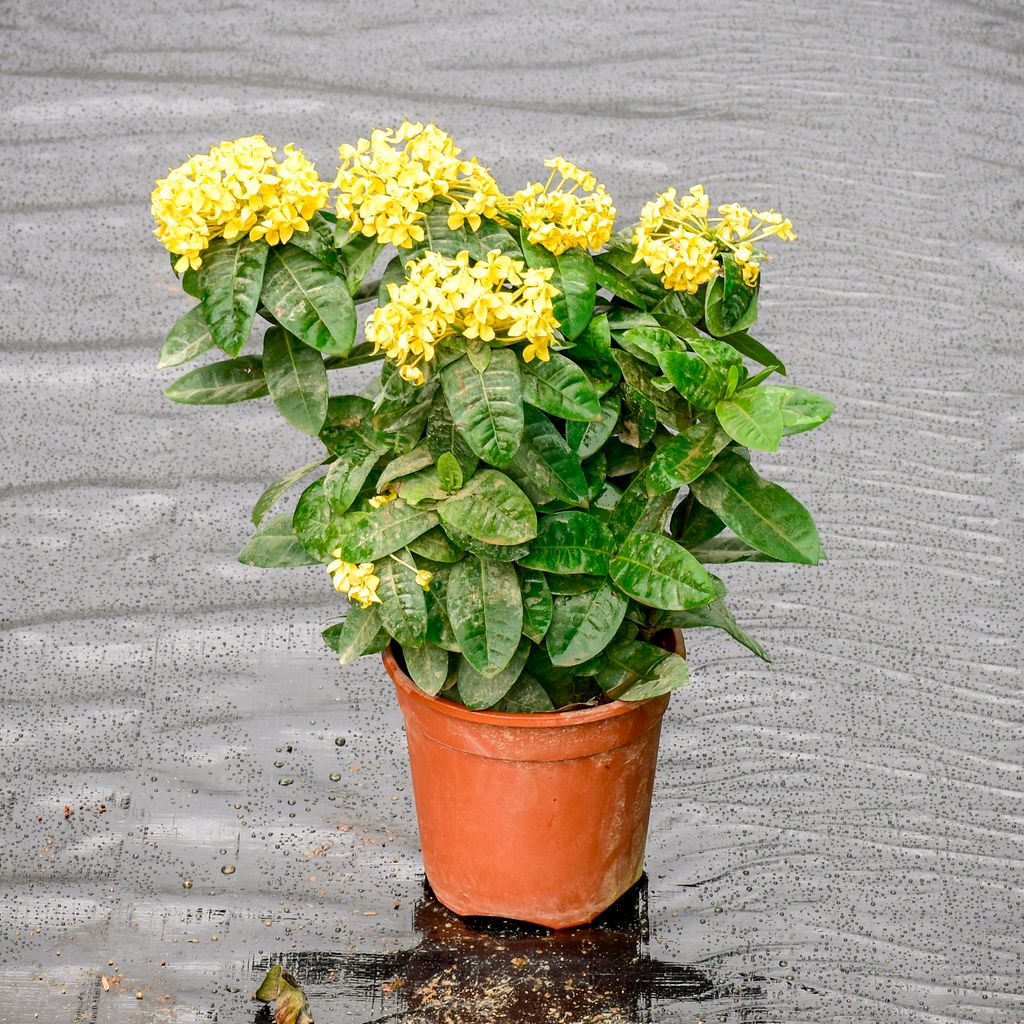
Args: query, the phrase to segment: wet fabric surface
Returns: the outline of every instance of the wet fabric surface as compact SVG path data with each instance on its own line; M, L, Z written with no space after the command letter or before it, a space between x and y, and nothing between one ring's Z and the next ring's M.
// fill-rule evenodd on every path
M255 1012L249 997L270 963L284 961L305 985L318 1021L1024 1021L1021 616L1022 337L1021 7L1007 3L736 3L726 7L504 4L118 3L7 2L0 32L4 118L0 127L3 433L0 834L0 1020L15 1022L245 1021ZM766 268L758 336L786 358L791 380L835 399L834 421L757 463L815 512L829 560L819 569L744 564L723 571L735 612L775 657L770 667L707 630L687 637L694 685L674 697L666 721L648 853L648 886L585 937L496 932L450 917L424 892L399 714L377 658L339 670L318 637L339 611L322 569L263 572L236 563L252 503L267 482L316 453L265 401L212 410L172 406L160 394L176 373L154 370L160 339L187 304L149 230L151 180L210 143L256 131L302 145L330 177L337 144L406 117L437 120L511 188L539 174L544 157L564 152L608 184L625 224L656 189L702 181L714 199L783 209L801 236Z

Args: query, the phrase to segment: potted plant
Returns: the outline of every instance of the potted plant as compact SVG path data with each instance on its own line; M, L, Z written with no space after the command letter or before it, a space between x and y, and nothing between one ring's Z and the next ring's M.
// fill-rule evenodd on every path
M822 553L813 520L797 499L756 472L750 456L827 420L833 405L814 393L778 382L783 361L752 336L766 243L796 237L781 214L729 204L712 211L703 187L662 193L642 208L638 222L615 233L613 200L592 175L560 157L545 162L550 176L509 194L438 127L407 122L340 148L341 164L333 184L321 180L302 152L288 145L279 158L260 135L225 143L171 171L154 190L152 211L183 288L199 302L170 329L158 366L175 367L213 350L226 356L188 371L164 392L178 403L219 404L269 397L290 426L320 440L322 455L271 483L252 508L256 530L238 558L260 567L325 565L335 589L347 597L347 614L323 633L342 663L381 651L405 717L425 869L438 898L457 913L511 917L560 928L589 922L638 880L642 867L660 725L671 692L690 682L680 630L718 627L767 661L764 650L733 620L716 566L739 561L818 563ZM380 359L380 378L364 394L332 394L331 372ZM257 315L268 324L255 350L245 353Z

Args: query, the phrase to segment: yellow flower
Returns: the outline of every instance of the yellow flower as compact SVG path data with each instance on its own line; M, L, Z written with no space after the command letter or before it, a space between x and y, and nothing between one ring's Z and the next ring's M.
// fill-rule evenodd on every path
M369 503L373 509L377 509L394 500L398 497L398 492L393 484L388 484L381 493L369 499Z
M416 582L424 591L429 591L432 578L432 573L426 570L420 570L418 569L415 576Z
M151 212L157 223L155 234L169 251L180 256L174 267L179 272L202 265L201 253L213 239L222 236L229 242L246 233L254 241L264 237L269 244L286 243L295 231L308 231L308 220L326 204L330 184L319 179L313 164L291 145L284 147L284 160L275 161L275 148L269 146L261 134L226 142L201 155L194 156L157 182L151 197Z
M526 340L522 358L547 360L556 325L552 303L557 291L551 283L552 268L527 269L523 262L494 249L483 260L472 262L466 250L451 259L430 250L407 266L405 283L388 285L389 302L377 308L366 321L366 339L397 364L402 378L418 386L426 379L421 367L434 359L438 345L454 335L500 345Z
M553 169L545 186L534 181L501 203L501 209L516 215L527 230L529 240L559 255L572 248L599 249L606 244L612 233L616 212L611 197L590 172L582 170L562 157L556 157L545 161L545 166ZM578 187L591 195L575 194ZM552 190L556 174L562 177Z
M754 246L771 235L789 241L796 238L790 222L774 211L760 212L735 204L718 206L719 217L708 219L709 199L701 185L697 185L677 201L676 189L669 189L644 206L632 239L637 251L632 262L643 261L653 272L661 276L666 288L692 293L722 273L721 255L730 251L741 270L744 282L750 287L757 285L763 253Z
M351 599L359 603L362 608L368 608L374 603L382 603L376 592L380 582L379 577L374 574L375 568L374 563L366 563L356 564L345 561L341 558L341 549L331 552L335 559L326 566L327 572L331 574L334 587L338 592L344 592Z
M350 222L352 231L405 249L424 239L422 206L436 198L450 204L448 223L452 230L466 223L474 230L480 227L481 217L496 217L501 192L490 172L475 160L463 160L451 137L435 125L404 121L397 130L373 130L370 139L360 139L355 146L343 145L338 149L341 162L334 185L339 191L336 207L339 217Z

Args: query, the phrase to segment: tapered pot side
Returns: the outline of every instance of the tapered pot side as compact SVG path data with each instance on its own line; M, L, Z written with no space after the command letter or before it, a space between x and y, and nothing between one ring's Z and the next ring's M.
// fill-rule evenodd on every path
M424 868L436 898L458 915L512 918L553 928L567 928L589 923L629 889L642 873L662 718L669 701L668 695L634 703L620 701L578 710L537 714L471 711L451 701L427 695L407 676L390 645L383 653L384 664L395 685L405 724ZM663 646L682 645L677 635Z

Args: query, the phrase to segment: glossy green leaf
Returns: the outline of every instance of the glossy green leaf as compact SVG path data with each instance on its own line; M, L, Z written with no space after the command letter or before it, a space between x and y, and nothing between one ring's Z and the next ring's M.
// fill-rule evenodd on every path
M522 249L528 266L532 268L552 268L551 284L559 291L553 300L554 312L562 334L569 340L576 338L589 323L594 309L596 293L596 279L593 259L588 253L577 249L571 249L557 256L542 246L531 243L524 229L521 238Z
M566 440L569 446L580 458L585 459L599 451L615 430L617 425L620 411L620 400L617 394L608 394L600 400L601 417L590 422L567 422L565 430Z
M536 538L530 546L529 555L519 560L521 565L550 572L567 574L582 573L601 575L607 574L612 540L607 527L595 516L587 512L569 510L541 517Z
M610 563L609 572L616 585L626 594L645 605L661 609L687 609L705 604L714 599L716 595L710 576L693 555L673 540L659 533L639 531L629 535Z
M718 337L743 331L757 320L757 308L758 286L751 288L744 283L741 269L730 253L722 253L724 276L714 279L707 288L705 299L705 323L709 332Z
M712 409L725 393L725 383L706 362L692 352L661 352L659 356L659 362L663 370L681 396L699 409Z
M173 367L188 362L209 350L214 344L214 338L205 320L201 306L195 306L178 319L169 332L160 350L157 367L161 369Z
M481 541L459 530L448 522L443 528L453 544L469 553L488 560L497 561L506 563L515 562L528 555L529 547L527 543L507 545L492 544Z
M608 523L608 527L616 547L620 546L631 533L636 531L661 532L675 496L671 492L653 496L648 493L647 475L645 471L636 475L617 502Z
M544 573L537 570L523 569L519 572L523 606L523 633L536 643L541 643L550 625L553 605L550 590Z
M673 437L658 449L649 466L647 476L647 492L652 495L676 490L685 485L705 471L718 453L728 445L730 438L711 421L694 424Z
M453 420L442 390L438 388L431 403L426 426L426 444L435 462L439 462L443 455L449 454L457 460L464 479L472 475L478 463L477 456L462 437Z
M263 568L275 568L301 566L315 564L319 559L311 556L299 541L293 529L291 515L283 514L264 521L246 543L237 557L240 563Z
M597 371L604 375L617 378L618 370L614 360L608 315L599 315L593 317L581 333L574 339L571 352L573 360L584 360L594 363Z
M204 316L217 345L229 356L237 356L249 338L258 306L270 247L263 239L253 242L245 236L229 244L223 238L213 239L203 254L203 261L197 275Z
M327 414L328 392L327 376L322 356L315 350L310 348L282 328L269 328L264 338L263 368L270 396L285 419L304 433L317 436L324 424Z
M625 443L639 449L648 444L654 436L658 428L659 412L655 403L642 392L625 382L620 389L624 408L621 414L618 429L618 438ZM626 352L618 355L627 356Z
M262 300L278 323L308 345L324 353L345 356L350 353L356 330L355 307L344 280L314 257L293 245L274 246L268 259L263 285Z
M718 402L715 408L716 416L724 431L742 446L758 450L773 451L778 449L783 429L783 419L780 396L764 387L754 387L746 390L737 391L732 398Z
M710 510L701 505L691 493L673 512L671 520L671 533L675 539L689 549L714 537L725 529L725 524Z
M573 595L562 595L554 598L552 619L545 641L552 664L563 666L577 665L597 655L609 644L621 624L627 609L628 602L608 580L597 589Z
M418 442L425 426L440 384L436 377L419 386L412 385L401 378L393 363L387 361L382 365L381 378L382 389L374 404L372 421L374 429L380 434L387 437L390 444L398 450L402 450Z
M674 430L684 430L690 423L690 415L686 405L675 391L663 391L653 383L654 375L651 367L622 350L616 350L615 358L627 383L654 406L657 420ZM662 359L688 354L681 352L662 353Z
M453 566L447 588L447 608L450 621L465 659L479 675L492 678L509 664L521 641L523 614L522 601L517 574L514 565L468 557Z
M433 460L430 450L425 443L410 451L391 460L382 471L377 480L376 485L379 492L386 484L400 479L405 476L419 471L431 465Z
M465 356L448 365L440 374L447 404L457 428L475 454L489 464L500 467L508 465L514 457L522 440L524 419L522 388L517 355L508 349L498 349L493 352L487 369L481 374Z
M319 435L325 446L332 451L343 450L354 434L369 443L383 446L382 438L375 431L371 421L372 403L365 398L354 395L342 395L329 398L325 423Z
M598 286L609 292L613 295L630 303L639 308L643 309L646 304L645 299L630 278L615 267L604 263L599 258L594 261L595 278Z
M368 237L360 233L355 235L344 231L343 221L339 223L336 227L335 238L342 243L336 251L338 261L342 268L350 294L355 295L362 281L386 247L379 244L375 237ZM339 238L338 228L345 233Z
M817 565L822 556L819 538L811 516L800 502L780 486L762 479L747 461L730 449L719 455L710 468L690 485L698 501L713 511L737 536L762 552L782 561Z
M324 460L317 460L293 470L274 481L262 492L253 507L251 515L253 524L258 526L267 512L280 497L303 478L324 464Z
M416 573L410 552L404 547L395 552L395 557L385 556L375 562L375 573L379 579L377 594L381 601L378 610L383 626L403 648L420 646L426 641L427 625L426 602L423 589L416 581Z
M561 434L544 413L528 407L525 411L525 425L522 443L511 465L515 472L530 481L547 495L574 504L585 504L588 499L588 486L579 457L570 449Z
M555 710L555 706L545 690L537 680L527 672L523 672L505 696L491 709L508 713L536 713L551 712Z
M463 471L459 462L452 452L445 451L439 457L437 463L437 471L440 487L446 494L453 494L463 486L464 480Z
M292 526L297 537L310 556L319 561L327 562L340 542L342 517L335 513L330 504L323 487L324 481L322 477L308 485L301 494L292 515ZM357 562L370 559L348 559Z
M354 563L372 562L405 546L438 524L439 520L435 512L413 508L399 498L371 511L349 512L339 518L338 542L335 546L341 549L343 559Z
M349 664L364 654L370 648L381 629L381 623L376 604L365 608L353 603L350 608L347 616L343 622L324 631L324 639L337 654L342 665Z
M753 637L740 627L722 599L719 598L705 606L687 611L674 611L658 617L658 625L663 628L678 628L686 630L703 627L711 627L721 629L764 661L771 662L770 658L761 644Z
M493 469L481 469L474 474L462 489L439 504L437 511L443 523L486 544L499 545L517 545L533 539L537 532L537 519L533 505L519 487L505 475Z
M547 361L536 359L521 365L523 398L529 404L550 414L567 420L588 422L600 419L601 415L600 397L587 376L572 360L553 351Z
M429 642L450 652L459 653L459 646L450 622L447 611L447 586L452 566L434 563L426 564L421 561L421 567L428 568L432 575L429 590L425 592L428 617L427 636Z
M624 641L610 648L606 654L607 664L598 675L597 682L608 697L628 701L640 701L663 695L688 684L689 676L686 661L681 657L653 645L635 641Z
M441 563L453 563L459 561L465 554L464 550L452 543L443 529L439 526L433 528L411 541L408 546L413 553L422 558Z
M792 435L813 429L828 420L834 410L834 404L828 399L802 388L782 385L766 385L759 389L777 397L780 403L784 435Z
M328 471L323 483L325 495L335 513L343 513L349 510L384 451L383 447L368 441L355 432L345 436L336 436L333 450L338 457Z
M440 692L447 680L449 673L449 656L447 651L429 643L417 647L403 646L402 650L407 672L420 689L432 696Z
M626 330L617 336L619 344L635 358L654 366L658 366L658 353L665 352L685 351L686 347L683 341L671 332L663 328L656 327L636 327Z
M459 662L457 685L459 696L466 707L472 710L482 710L492 707L506 695L523 672L531 645L528 638L522 637L513 655L504 668L492 675L484 675L476 670L464 653Z
M290 243L315 257L334 271L338 271L341 267L334 239L336 226L323 217L322 212L318 211L306 222L306 230L294 232L290 239Z
M731 564L741 562L776 562L780 560L757 549L738 537L730 535L715 536L687 545L692 554L703 564Z
M780 359L770 350L743 330L725 336L722 339L743 355L765 367L775 365L777 372L784 376L786 375L786 368Z
M171 400L184 404L206 405L229 404L267 396L268 391L261 360L258 356L247 356L234 359L221 361L199 367L185 374L166 389L163 394Z

